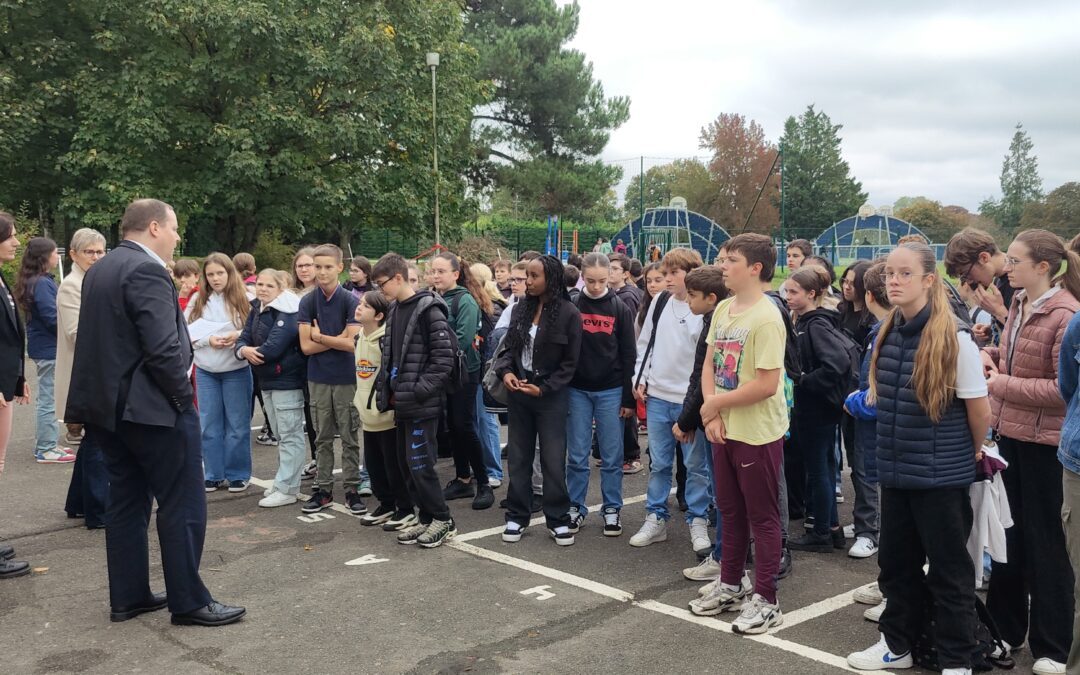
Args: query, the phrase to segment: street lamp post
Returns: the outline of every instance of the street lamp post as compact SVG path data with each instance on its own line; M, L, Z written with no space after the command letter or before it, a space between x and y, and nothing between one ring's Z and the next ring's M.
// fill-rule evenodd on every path
M436 107L437 103L436 90L436 71L440 62L440 55L436 52L427 52L426 57L426 63L431 72L432 92L432 118L433 140L433 169L435 177L434 204L434 221L435 243L437 247L441 245L440 236L440 212L439 189L440 180L438 164Z

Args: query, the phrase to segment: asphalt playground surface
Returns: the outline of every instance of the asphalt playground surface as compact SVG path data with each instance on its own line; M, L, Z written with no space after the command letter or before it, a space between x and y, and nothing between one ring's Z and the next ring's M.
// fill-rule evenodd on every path
M866 606L852 603L851 590L876 581L877 559L856 560L837 550L831 554L795 553L795 573L780 582L779 597L785 624L763 636L739 637L729 631L734 612L715 617L694 617L686 608L700 584L684 579L680 570L697 563L673 496L668 541L637 550L627 542L643 521L647 471L624 478L623 536L602 537L602 521L593 509L572 547L557 547L538 519L517 545L501 542L503 510L472 511L468 499L450 502L459 533L454 542L434 550L396 544L394 536L335 509L306 517L297 505L264 510L256 505L277 467L277 449L253 444L254 480L246 494L211 493L202 577L216 599L248 608L243 621L223 628L172 627L166 609L119 624L110 623L103 530L89 531L62 511L72 467L33 462L33 408L19 407L0 487L0 538L36 569L32 575L0 582L0 673L492 673L829 673L847 669L845 655L877 641L876 626L861 618ZM151 533L151 570L155 591L164 591L155 534ZM841 506L841 522L849 524L852 496L846 479L846 503ZM1017 672L1031 672L1026 650L1017 656ZM589 503L599 502L598 475L593 474ZM452 462L439 460L444 482L453 476ZM505 482L495 498L505 497Z

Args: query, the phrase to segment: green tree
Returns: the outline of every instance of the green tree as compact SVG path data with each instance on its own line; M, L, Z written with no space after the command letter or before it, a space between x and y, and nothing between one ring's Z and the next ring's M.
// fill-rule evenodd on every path
M669 163L653 166L646 170L644 177L644 208L667 207L673 197L682 197L686 199L688 209L707 215L712 211L716 193L708 168L698 159L679 159ZM639 217L640 209L641 180L639 174L632 179L626 190L624 197L624 210L625 218L632 220Z
M931 242L946 243L952 235L964 228L967 224L968 219L963 215L957 212L951 207L943 207L940 202L930 200L919 196L906 205L895 210L896 217L908 222L917 227L928 237Z
M1038 162L1033 143L1027 132L1023 130L1022 123L1017 123L1008 154L1004 157L1000 178L1001 200L997 201L992 198L985 199L980 206L980 213L996 220L1007 232L1013 232L1021 225L1021 217L1026 206L1030 203L1039 201L1042 197L1042 182L1038 172Z
M610 132L629 119L629 100L624 97L607 97L601 84L593 79L592 67L581 52L565 47L577 32L580 11L576 2L560 6L553 0L505 0L500 2L466 0L466 40L478 51L477 78L488 83L491 101L475 110L473 129L476 159L470 173L475 188L488 189L493 185L510 189L526 213L538 218L552 213L579 220L621 178L621 168L604 165L597 158L608 142Z
M1080 182L1067 182L1048 193L1044 199L1027 203L1020 218L1020 229L1038 228L1048 230L1068 239L1080 232Z
M783 183L788 238L814 237L836 222L855 214L869 196L862 189L861 183L852 178L848 163L842 157L840 132L842 125L834 124L824 112L816 111L811 104L802 115L789 117L786 121L780 144L785 155ZM779 196L774 203L779 207Z
M902 209L906 208L919 201L930 201L927 197L919 195L921 196L903 196L899 198L894 202L893 207L894 211L898 211Z

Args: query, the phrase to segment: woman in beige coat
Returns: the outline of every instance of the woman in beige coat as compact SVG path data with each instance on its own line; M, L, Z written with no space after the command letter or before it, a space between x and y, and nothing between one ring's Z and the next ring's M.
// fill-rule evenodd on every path
M57 296L57 346L55 380L56 413L59 420L64 420L68 389L72 373L72 364L78 327L83 278L87 270L105 254L105 238L99 231L83 227L73 234L68 254L73 261L70 272L60 285ZM65 508L69 518L84 518L87 529L104 528L108 494L108 477L101 448L88 430L80 444L68 492ZM69 426L69 439L73 440L71 428Z

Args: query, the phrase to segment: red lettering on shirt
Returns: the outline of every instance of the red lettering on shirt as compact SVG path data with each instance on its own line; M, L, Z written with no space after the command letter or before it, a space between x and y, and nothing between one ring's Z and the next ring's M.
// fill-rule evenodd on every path
M588 333L601 333L609 335L613 334L615 319L613 316L600 315L596 314L581 314L583 330Z

